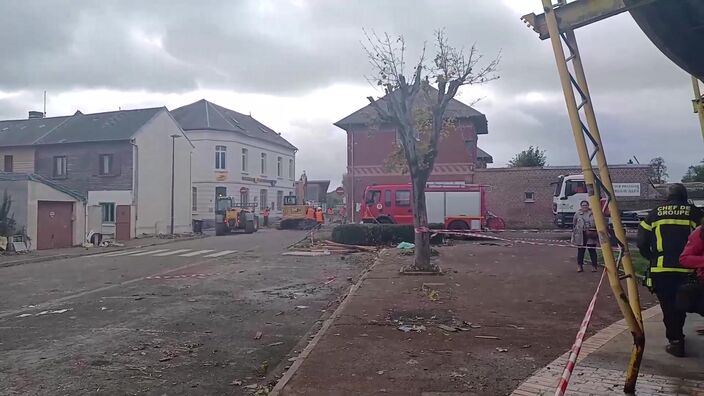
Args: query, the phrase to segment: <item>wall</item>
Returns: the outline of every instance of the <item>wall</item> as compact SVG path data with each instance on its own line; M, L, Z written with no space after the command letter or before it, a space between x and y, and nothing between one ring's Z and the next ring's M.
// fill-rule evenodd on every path
M115 141L111 142L59 144L36 147L36 173L54 181L86 196L89 191L116 190L132 190L132 178L133 168L132 147L129 141ZM53 160L54 156L67 156L67 176L63 178L53 178ZM111 175L99 175L99 158L100 154L113 154L113 171Z
M488 209L505 220L507 228L553 228L552 202L554 187L551 183L556 182L560 175L575 174L581 174L580 167L546 167L544 168L498 168L478 169L475 173L475 183L489 186L486 198ZM610 170L613 183L641 183L641 198L619 197L619 207L624 210L649 208L660 199L659 194L650 186L648 177L650 168L646 165L612 165ZM534 202L525 202L525 192L531 192L535 194Z
M114 203L116 207L119 205L127 205L131 206L131 224L134 225L136 212L133 204L134 200L132 191L90 191L88 194L87 205L86 209L88 213L87 220L87 234L94 232L106 235L110 235L114 236L115 232L115 223L103 223L102 218L102 209L99 203ZM136 237L134 227L131 227L130 238Z
M10 208L10 213L14 218L18 229L25 227L29 228L27 215L28 207L28 199L29 189L27 180L12 181L6 180L2 180L0 183L0 194L2 194L6 191L9 195L12 202ZM2 195L0 195L0 200L2 199Z
M73 202L72 234L73 232L73 246L81 245L84 241L85 229L85 206L83 202L73 197L44 184L39 182L30 181L28 191L28 222L27 234L32 242L32 250L36 249L37 233L37 227L41 227L41 224L37 224L38 202L41 201Z
M295 152L286 148L266 142L257 140L231 132L209 131L187 131L195 147L193 155L193 187L197 187L197 208L192 213L194 219L202 219L208 221L214 219L215 187L226 187L228 195L239 201L241 188L248 188L248 202L258 202L262 189L267 190L267 206L277 202L277 192L282 191L284 196L293 192L293 184L296 176L295 167ZM226 146L226 168L222 170L215 169L215 146ZM248 164L246 172L242 167L242 148L248 149ZM261 173L261 153L267 153L266 174ZM277 157L282 157L282 174L279 178L277 173ZM289 160L294 160L293 174L289 174ZM281 211L277 206L276 211Z
M4 155L13 155L13 173L34 173L35 159L35 147L2 147L0 150L0 170L5 172L4 165Z
M134 196L136 207L134 211L136 215L135 235L166 233L170 232L171 194L172 134L184 135L182 131L166 109L157 115L136 134L134 139L137 147L134 152L136 168ZM191 144L186 137L175 138L174 205L174 233L191 232Z

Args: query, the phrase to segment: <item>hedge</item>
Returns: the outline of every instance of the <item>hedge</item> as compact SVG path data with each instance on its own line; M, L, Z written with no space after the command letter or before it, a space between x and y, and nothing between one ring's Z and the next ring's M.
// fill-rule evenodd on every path
M415 238L414 225L384 224L347 224L338 226L333 229L331 238L334 242L352 245L372 246L383 245L393 245L402 242L408 242L413 243ZM442 236L439 235L431 239L431 243L437 244L442 242ZM443 229L443 224L430 224L428 228L435 229Z

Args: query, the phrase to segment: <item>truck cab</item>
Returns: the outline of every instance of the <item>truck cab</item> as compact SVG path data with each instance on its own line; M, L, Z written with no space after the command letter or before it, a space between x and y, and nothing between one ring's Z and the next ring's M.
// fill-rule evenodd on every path
M561 175L557 182L553 183L554 187L554 193L552 209L554 217L554 222L557 227L562 228L571 228L574 215L580 206L580 202L584 200L588 200L588 196L586 186L583 175Z

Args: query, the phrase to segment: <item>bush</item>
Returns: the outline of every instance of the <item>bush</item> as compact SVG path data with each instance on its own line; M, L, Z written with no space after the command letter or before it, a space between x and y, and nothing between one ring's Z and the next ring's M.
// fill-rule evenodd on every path
M403 242L408 242L413 243L415 238L414 225L384 224L347 224L338 226L333 229L331 238L334 242L352 245L372 246L383 245L394 245ZM431 243L437 244L442 242L442 236L439 235L431 239ZM443 224L431 224L428 228L435 229L443 229Z

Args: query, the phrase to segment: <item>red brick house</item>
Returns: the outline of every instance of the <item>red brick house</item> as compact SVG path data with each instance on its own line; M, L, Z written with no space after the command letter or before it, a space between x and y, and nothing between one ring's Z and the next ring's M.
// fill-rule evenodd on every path
M344 184L348 211L354 210L356 215L358 205L362 200L365 188L370 185L379 184L411 183L409 175L387 169L386 161L393 149L397 132L394 126L387 124L379 124L377 113L370 104L333 124L347 132L347 172L344 176ZM477 145L478 135L488 134L487 121L485 115L454 98L449 104L445 116L449 119L454 119L456 127L452 133L442 139L439 144L439 153L431 176L430 181L474 182L474 172L477 167ZM420 94L416 101L416 108L429 108L429 99L434 97L435 88L427 95ZM385 96L379 100L381 106L384 107Z

